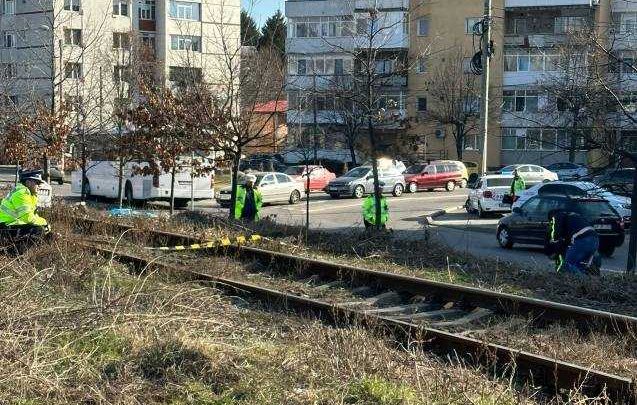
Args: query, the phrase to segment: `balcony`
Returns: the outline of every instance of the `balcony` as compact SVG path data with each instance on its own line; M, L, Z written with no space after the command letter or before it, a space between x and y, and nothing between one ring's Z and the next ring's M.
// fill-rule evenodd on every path
M591 7L599 5L599 0L505 0L505 8L528 7L551 7L574 6L586 6Z
M379 10L390 9L395 11L398 10L408 10L409 6L409 0L356 0L355 7L356 10L364 10L375 9Z
M353 3L349 2L343 2L339 0L325 0L321 1L313 0L287 0L285 3L285 14L287 18L303 17L310 16L317 16L321 15L328 16L352 15L353 11Z

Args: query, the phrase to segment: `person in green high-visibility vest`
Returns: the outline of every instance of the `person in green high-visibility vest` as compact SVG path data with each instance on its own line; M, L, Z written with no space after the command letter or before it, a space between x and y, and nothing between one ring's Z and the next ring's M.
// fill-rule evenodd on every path
M262 195L255 185L256 180L256 176L249 174L246 177L245 184L238 187L236 193L234 212L235 219L242 219L251 222L256 221L259 219L262 206Z
M516 168L513 172L513 180L511 186L510 193L512 198L512 202L515 202L516 198L515 197L520 195L526 188L525 180L521 177Z
M39 216L36 212L38 200L38 193L39 185L43 183L42 175L42 171L38 170L34 171L22 171L19 176L20 183L0 202L0 230L4 234L6 234L13 238L28 238L34 236L42 236L48 234L50 229L46 219Z
M376 200L374 194L370 194L363 200L362 209L363 219L366 229L376 226ZM380 223L381 228L385 228L388 217L388 209L387 198L383 196L379 187L377 191L380 195L381 212Z

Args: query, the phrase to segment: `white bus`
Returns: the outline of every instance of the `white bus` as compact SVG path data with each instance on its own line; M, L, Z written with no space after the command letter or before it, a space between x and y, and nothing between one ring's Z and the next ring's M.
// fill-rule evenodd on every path
M147 175L137 174L138 170L148 166L148 162L133 162L125 165L123 172L122 190L124 200L130 204L137 201L165 200L170 201L171 173L162 173L158 175ZM186 207L193 195L195 200L214 199L214 173L209 173L197 176L192 179L189 165L183 165L176 170L174 193L176 207ZM87 166L86 180L84 184L84 194L88 197L94 196L114 199L118 198L118 161L90 161ZM72 192L76 194L82 194L82 173L81 169L72 172L71 181Z

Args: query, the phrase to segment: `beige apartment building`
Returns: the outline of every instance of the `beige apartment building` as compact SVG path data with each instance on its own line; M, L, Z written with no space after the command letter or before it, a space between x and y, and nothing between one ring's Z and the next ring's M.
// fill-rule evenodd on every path
M637 33L637 2L623 0L493 0L492 38L495 46L495 55L491 62L488 150L488 167L494 167L515 163L534 163L543 165L568 160L568 153L562 145L568 145L567 132L542 117L543 112L553 109L551 103L556 103L537 89L545 74L558 74L556 59L558 55L556 47L565 40L569 32L591 24L603 37L610 27L624 39L618 44L625 60L634 61ZM412 1L410 9L410 51L414 60L424 47L429 55L422 64L416 62L416 68L410 70L408 81L409 115L413 120L407 132L407 151L416 159L457 158L452 125L442 125L431 118L431 110L437 101L431 94L433 72L462 48L467 66L477 47L479 39L472 34L472 26L484 15L483 2L474 0L447 0L426 2ZM482 140L479 134L479 124L464 141L463 160L481 163ZM586 151L577 151L575 161L589 164L599 159ZM637 135L634 131L621 129L626 137ZM477 107L475 120L480 120ZM617 89L622 93L629 89Z
M112 116L116 106L129 103L136 96L130 77L134 75L151 75L156 82L175 86L186 80L203 80L211 83L226 80L230 63L233 69L239 70L240 0L0 0L0 96L4 111L27 109L39 100L55 107L66 102L76 113L73 118L86 130L107 132L114 130Z

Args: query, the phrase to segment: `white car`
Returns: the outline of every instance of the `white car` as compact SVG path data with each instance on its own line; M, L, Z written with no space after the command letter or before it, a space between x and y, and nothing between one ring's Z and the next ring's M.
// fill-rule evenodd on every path
M557 174L538 165L526 164L513 164L515 165L510 165L503 168L498 172L501 174L511 174L517 169L518 173L524 180L527 186L534 185L539 183L558 180L558 176Z
M610 204L626 222L630 221L631 209L631 199L627 197L617 195L591 182L575 182L555 181L549 183L539 184L524 191L514 203L512 208L520 207L529 199L539 194L567 195L576 196L598 197L607 200Z
M255 187L258 187L262 194L264 204L279 203L283 203L296 204L301 200L305 189L304 184L300 181L296 181L287 174L276 172L252 172L256 177ZM223 207L229 207L231 198L231 186L220 189L216 196L216 201ZM239 179L239 184L243 184L244 180Z
M511 211L511 205L503 203L503 198L505 194L509 194L513 180L513 176L509 175L485 175L478 180L474 187L469 189L469 193L465 207L468 213L477 213L481 218L490 213L505 213Z
M559 162L546 166L546 169L550 170L558 175L559 180L573 180L580 179L588 175L588 169L584 166L573 163L567 162Z

